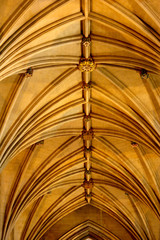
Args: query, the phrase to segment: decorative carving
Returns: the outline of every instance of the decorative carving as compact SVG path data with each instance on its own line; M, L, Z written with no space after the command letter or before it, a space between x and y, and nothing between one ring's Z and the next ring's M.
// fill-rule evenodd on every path
M90 57L88 58L82 58L81 57L80 62L78 66L78 67L81 72L91 72L95 69L96 65L92 58Z
M90 175L91 175L91 170L89 169L90 170L85 169L85 174Z
M89 204L91 202L92 198L92 194L90 193L91 194L86 194L86 200Z
M91 80L89 83L85 83L83 80L82 85L82 89L85 90L83 89L91 88L92 87L91 82Z
M94 138L94 134L92 129L91 129L88 131L84 129L82 133L82 136L83 140L92 140Z
M31 67L27 69L25 75L27 77L31 77L33 74L33 69Z
M91 119L90 115L85 115L84 117L84 121L87 122L91 121Z
M84 189L92 189L94 184L93 181L93 179L88 180L90 181L85 180L82 185L83 188L84 186Z
M93 187L93 184L88 181L85 182L81 185L83 186L85 190L90 189L90 191Z
M131 144L132 147L138 147L138 143L132 141Z
M90 37L83 37L82 41L82 45L86 47L89 47L91 43L91 41Z
M148 79L149 78L149 74L148 74L147 70L143 69L140 71L140 75L142 79Z

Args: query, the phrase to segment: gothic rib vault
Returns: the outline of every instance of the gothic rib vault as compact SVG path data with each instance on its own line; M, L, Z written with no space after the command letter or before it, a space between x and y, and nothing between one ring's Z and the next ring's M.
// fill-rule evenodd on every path
M20 0L0 0L1 6L1 76L0 87L1 118L0 127L1 131L0 186L0 236L2 240L57 240L78 239L141 240L160 240L160 61L159 57L160 9L159 0Z

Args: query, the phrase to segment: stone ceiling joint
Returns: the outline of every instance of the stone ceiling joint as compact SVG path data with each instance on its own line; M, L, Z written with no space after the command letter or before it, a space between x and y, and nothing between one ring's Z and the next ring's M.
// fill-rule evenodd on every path
M92 57L88 57L90 58L81 58L79 63L78 67L81 72L91 72L95 70L96 66L96 65Z
M89 47L91 44L91 38L89 37L83 37L82 40L82 45L85 47Z
M29 67L26 71L25 75L28 79L28 77L32 77L33 73L33 68L31 67Z
M148 79L149 77L148 71L144 69L141 69L140 74L141 78L144 79Z
M93 129L91 129L88 131L84 129L82 132L82 136L83 140L92 140L94 138L94 134Z

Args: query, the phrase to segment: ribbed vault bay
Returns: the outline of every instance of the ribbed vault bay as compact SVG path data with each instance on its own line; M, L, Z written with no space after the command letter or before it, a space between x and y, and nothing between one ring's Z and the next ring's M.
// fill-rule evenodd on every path
M125 229L115 220L110 216L101 210L96 208L97 207L90 206L86 206L80 208L72 213L69 214L62 219L45 234L44 238L53 239L65 239L80 238L84 238L90 234L93 238L95 235L95 239L106 239L110 237L111 233L115 232L117 234L115 235L120 235L120 237L125 237L129 239L131 239L129 235ZM101 231L103 232L98 231L99 225L101 226ZM62 229L61 233L57 230L61 228ZM74 222L74 225L71 223ZM108 231L105 230L107 229Z
M159 240L160 228L160 125L160 101L159 18L158 13L159 1L139 0L46 0L33 0L21 1L13 6L13 1L1 1L4 11L1 15L1 26L2 34L1 49L0 102L1 106L0 119L1 143L0 156L0 235L2 240L64 240L70 239L151 240Z

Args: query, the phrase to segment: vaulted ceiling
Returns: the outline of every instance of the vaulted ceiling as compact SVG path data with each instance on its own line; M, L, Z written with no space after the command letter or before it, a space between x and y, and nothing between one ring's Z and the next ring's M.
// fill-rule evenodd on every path
M0 234L2 240L60 240L75 239L144 240L160 240L160 61L159 57L160 47L159 41L160 27L160 5L159 0L20 0L0 0L1 8L0 22L1 26L1 75L0 90L1 118L0 127L1 131L0 218Z

